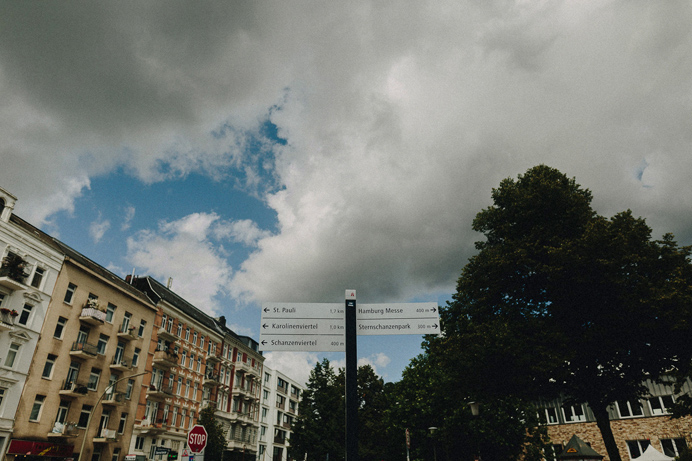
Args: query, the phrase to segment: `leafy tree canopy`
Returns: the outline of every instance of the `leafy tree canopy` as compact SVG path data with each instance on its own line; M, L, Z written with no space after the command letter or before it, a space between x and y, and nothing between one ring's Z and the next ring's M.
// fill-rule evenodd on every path
M463 269L453 300L443 312L447 369L459 379L465 379L477 395L494 396L516 395L531 398L567 396L580 403L587 402L596 415L611 461L620 461L607 418L606 407L617 400L642 396L646 389L641 385L647 378L657 379L671 370L688 371L692 354L692 344L688 341L692 308L692 270L689 247L679 247L670 234L659 240L651 240L651 230L643 219L634 217L628 210L609 218L599 216L591 207L592 194L557 170L541 165L530 169L516 180L506 178L492 193L493 205L477 214L472 229L485 234L485 240L477 243L478 252Z
M222 426L215 417L215 411L213 407L208 406L200 411L200 413L197 424L203 426L207 432L208 436L207 441L207 445L204 451L205 459L216 460L221 460L226 446L226 441Z

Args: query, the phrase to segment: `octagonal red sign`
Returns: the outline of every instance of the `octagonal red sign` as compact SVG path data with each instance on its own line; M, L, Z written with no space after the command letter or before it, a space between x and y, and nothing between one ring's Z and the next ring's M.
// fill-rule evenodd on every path
M199 425L194 425L189 431L187 440L188 446L191 452L195 454L198 454L202 452L206 446L207 442L208 434L206 430L203 426Z

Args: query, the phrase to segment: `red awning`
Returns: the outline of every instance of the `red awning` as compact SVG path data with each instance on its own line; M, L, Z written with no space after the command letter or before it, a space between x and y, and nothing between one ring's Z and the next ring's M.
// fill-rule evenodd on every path
M6 454L13 454L39 456L54 457L72 457L74 450L74 445L60 445L49 442L34 441L18 440L14 439L10 441L10 443Z

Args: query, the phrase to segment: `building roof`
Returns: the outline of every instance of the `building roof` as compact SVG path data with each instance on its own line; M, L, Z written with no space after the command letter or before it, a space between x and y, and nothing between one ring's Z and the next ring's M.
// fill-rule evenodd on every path
M604 456L599 454L577 436L575 434L567 444L562 452L558 457L559 460L577 459L584 460L600 460L604 458Z

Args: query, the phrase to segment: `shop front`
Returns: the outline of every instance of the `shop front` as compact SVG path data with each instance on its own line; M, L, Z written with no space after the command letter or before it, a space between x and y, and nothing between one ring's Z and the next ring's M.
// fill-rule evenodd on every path
M6 455L13 456L15 461L48 461L47 458L51 458L55 460L67 460L74 459L74 445L60 444L49 442L12 439L9 444Z

